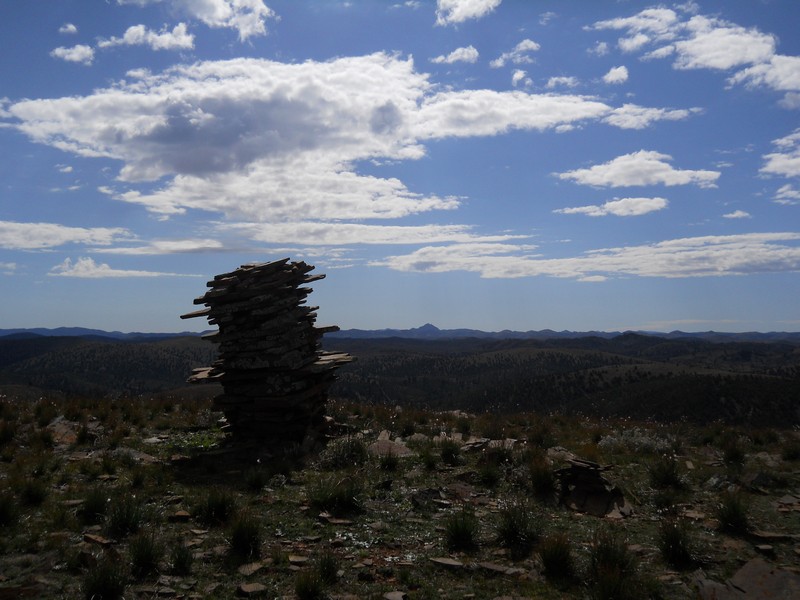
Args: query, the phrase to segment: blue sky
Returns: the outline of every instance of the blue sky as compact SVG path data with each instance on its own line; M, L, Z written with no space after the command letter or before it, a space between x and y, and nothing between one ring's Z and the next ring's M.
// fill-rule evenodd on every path
M800 6L795 0L703 1L683 3L489 0L388 1L216 0L0 0L0 291L3 297L0 328L81 326L128 331L178 331L207 324L180 320L212 276L244 264L287 257L308 262L327 275L308 299L320 309L317 323L352 328L416 327L428 321L442 328L506 329L800 331Z

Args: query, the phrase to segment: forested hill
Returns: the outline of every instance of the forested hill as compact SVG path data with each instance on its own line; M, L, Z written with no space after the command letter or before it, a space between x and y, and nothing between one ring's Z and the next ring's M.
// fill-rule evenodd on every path
M498 340L472 339L437 341L399 339L368 340L339 338L327 345L353 354L358 360L342 369L332 392L347 399L465 410L565 412L640 419L710 421L759 425L791 426L800 422L800 347L793 344L744 342L713 343L695 339L667 339L626 333L611 339L596 337L556 340Z
M330 396L358 401L423 406L428 408L507 412L528 411L581 413L587 415L643 419L709 421L788 427L800 424L800 346L789 343L741 342L712 342L690 338L671 339L629 333L610 338L591 337L543 340L466 338L444 340L324 338L325 348L351 353L357 360L340 369ZM186 390L186 380L194 367L210 365L216 357L216 346L196 336L130 340L91 337L25 336L0 336L0 395L8 390L55 390L73 395L108 397Z
M11 385L58 391L74 395L99 396L114 396L156 392L183 387L193 368L210 364L217 354L214 345L198 337L176 337L152 340L145 338L134 341L126 341L106 337L44 336L21 334L0 337L0 385Z

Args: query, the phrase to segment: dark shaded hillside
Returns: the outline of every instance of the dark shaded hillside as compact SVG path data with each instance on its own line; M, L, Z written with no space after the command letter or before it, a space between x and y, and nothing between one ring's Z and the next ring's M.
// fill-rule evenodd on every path
M629 334L610 339L596 337L571 340L496 340L474 339L425 341L394 338L381 340L333 340L329 345L357 356L358 361L343 368L331 393L350 400L476 411L550 411L642 419L712 421L758 425L792 426L800 421L800 348L789 344L744 342L716 343L693 339L669 339Z
M47 390L58 390L68 394L95 396L113 396L161 391L184 386L187 378L193 368L207 364L214 360L216 350L212 344L197 337L172 338L156 341L119 341L108 339L69 337L26 337L24 338L0 338L0 384L26 385Z

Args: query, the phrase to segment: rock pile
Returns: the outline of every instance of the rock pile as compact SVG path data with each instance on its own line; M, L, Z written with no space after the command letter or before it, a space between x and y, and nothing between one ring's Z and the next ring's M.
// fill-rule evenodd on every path
M610 466L603 466L591 461L576 458L568 460L569 466L556 471L559 487L560 502L572 510L578 511L601 517L612 514L619 517L630 515L630 506L626 504L624 497L620 489L605 478L602 473L610 469Z
M290 262L288 258L273 262L243 265L237 270L215 276L207 285L210 289L193 304L205 304L207 308L186 314L180 318L207 317L210 323L218 326L218 330L203 337L218 344L219 356L212 366L195 369L189 382L220 382L225 392L215 398L215 405L223 411L236 439L254 439L266 444L302 443L307 437L313 439L321 436L328 388L335 379L334 370L352 359L348 354L321 351L323 333L339 330L337 326L318 328L314 326L317 307L305 306L306 296L313 290L303 285L324 278L324 275L307 275L314 267L303 262Z

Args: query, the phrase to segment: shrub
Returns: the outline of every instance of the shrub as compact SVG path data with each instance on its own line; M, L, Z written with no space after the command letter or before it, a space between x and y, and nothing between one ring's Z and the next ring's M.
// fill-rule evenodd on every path
M311 505L317 509L327 511L333 514L338 515L356 512L361 508L360 496L363 492L363 485L360 478L352 476L343 478L335 476L323 476L308 487L308 498Z
M89 490L84 498L84 501L79 510L79 514L84 523L89 524L96 524L102 521L106 514L108 506L108 501L107 494L101 487L94 487Z
M368 456L367 446L362 439L354 437L343 437L335 440L329 443L327 447L320 453L319 462L320 468L325 470L334 469L341 469L354 466L360 466L366 463Z
M258 466L247 469L244 473L244 481L247 488L254 492L259 492L266 485L270 478L269 473L262 467Z
M333 553L329 552L324 552L318 559L316 565L316 569L322 582L327 585L332 585L337 581L339 568L339 561Z
M800 440L796 439L792 439L783 443L781 450L781 456L784 461L795 461L800 460Z
M150 532L148 533L139 533L130 540L128 549L130 558L131 572L134 577L141 578L158 571L158 564L162 557L164 550L162 545L156 538L154 533Z
M194 509L195 517L201 522L207 525L219 525L227 523L232 517L236 510L236 504L234 496L226 490L218 488L212 488Z
M502 478L503 474L499 466L491 462L487 462L479 466L478 473L479 481L488 488L494 488L499 483Z
M675 519L671 518L662 520L659 526L658 535L658 546L665 561L670 565L678 569L683 569L691 567L695 564L695 560L691 542L689 529L686 523L683 519Z
M41 505L48 496L49 490L47 483L37 478L30 477L25 479L19 491L20 501L24 506L32 507Z
M390 472L394 472L398 470L400 465L400 457L395 453L390 451L383 453L379 456L379 468L383 471Z
M749 509L749 505L742 494L739 492L726 492L721 493L720 502L717 508L716 515L721 529L731 533L742 534L747 532L750 528L748 515Z
M84 578L83 585L83 595L86 600L120 600L123 596L127 580L127 573L124 567L119 561L106 558L89 570Z
M538 497L542 499L551 498L556 488L556 479L555 474L551 466L543 456L536 456L530 462L528 466L530 474L530 483L533 493Z
M121 494L112 501L108 507L106 527L107 532L111 537L120 538L138 531L144 519L144 509L142 504L134 496L127 494Z
M647 468L651 486L655 489L660 489L671 488L677 490L681 490L686 488L686 483L679 470L678 465L678 461L672 456L664 455L650 462Z
M512 559L517 560L527 557L531 552L538 538L539 532L538 524L530 505L523 503L512 503L502 508L499 513L496 528L497 542L509 550Z
M185 576L190 574L194 558L193 551L180 540L176 540L171 549L169 560L172 574L179 576Z
M425 444L420 448L418 453L422 464L426 470L431 471L435 470L438 464L439 459L439 455L435 452L432 444Z
M460 454L461 448L460 444L454 440L448 439L444 439L439 443L440 457L444 463L450 466L458 466L461 462L461 458Z
M261 526L257 518L249 512L245 512L238 515L232 524L230 538L231 551L237 557L250 560L259 558L262 535Z
M622 600L639 598L638 583L635 578L636 566L635 558L628 549L624 540L611 527L600 527L595 531L590 549L590 559L588 576L592 598L599 600Z
M0 527L5 527L14 524L17 518L17 506L13 495L7 492L0 493Z
M445 542L449 551L456 551L471 552L477 548L477 536L479 524L477 519L472 511L465 508L457 512L453 513L446 518L444 526L445 532Z
M324 585L317 570L307 570L305 571L299 571L295 577L295 592L299 600L321 600L325 597L324 590Z
M538 551L544 569L544 573L547 578L555 580L562 580L572 578L575 572L575 565L572 551L572 547L568 537L563 533L559 533L545 536L540 542L538 546Z

